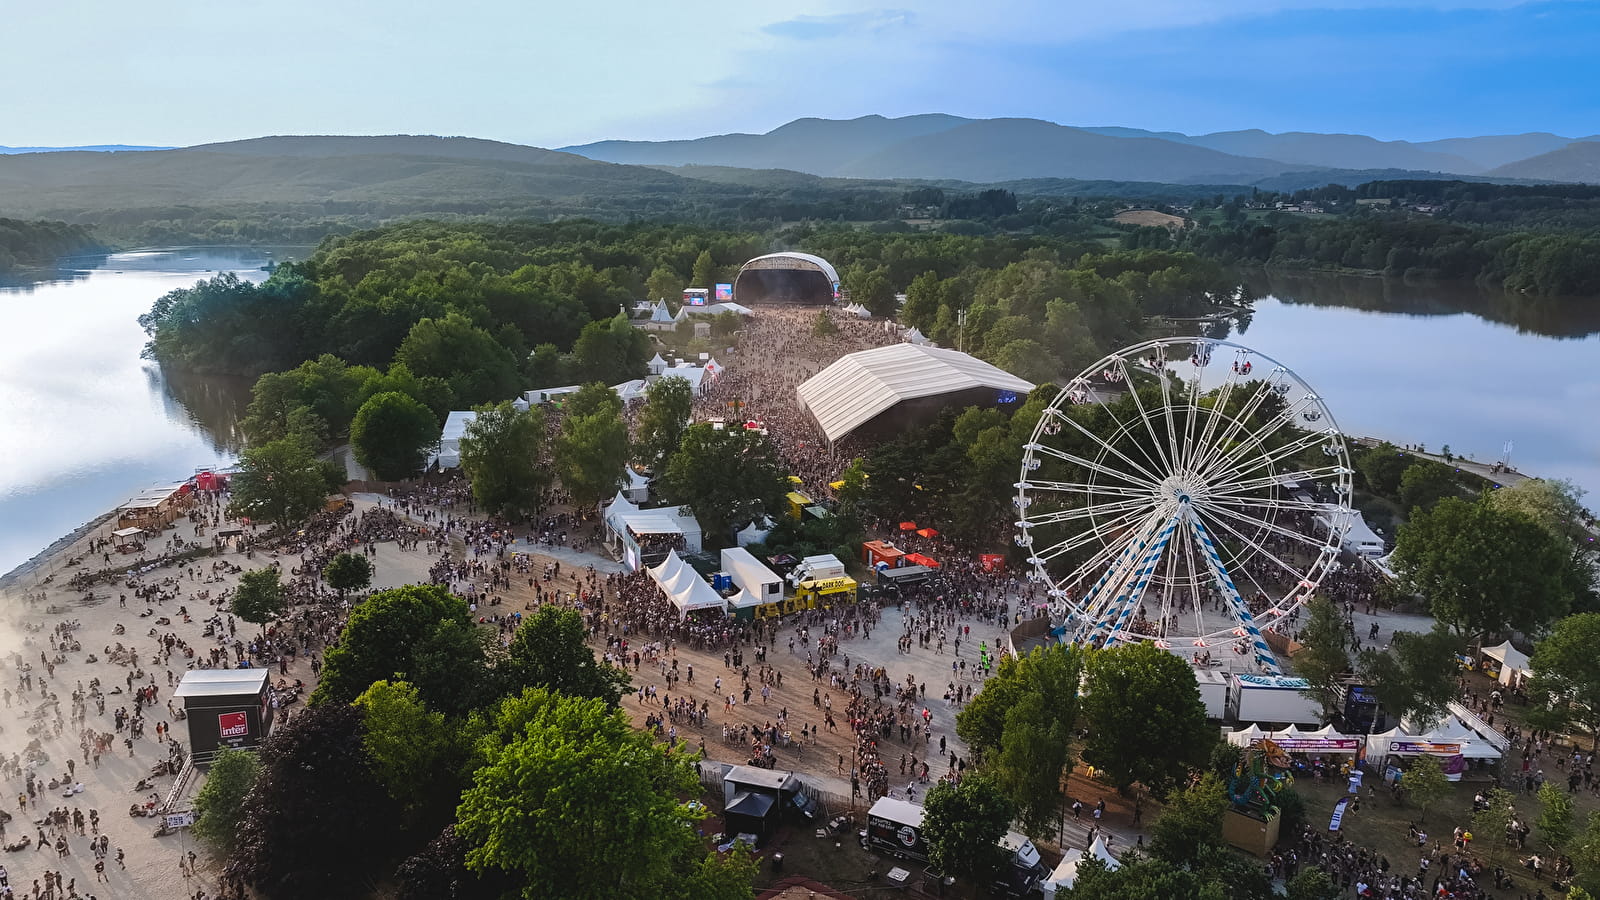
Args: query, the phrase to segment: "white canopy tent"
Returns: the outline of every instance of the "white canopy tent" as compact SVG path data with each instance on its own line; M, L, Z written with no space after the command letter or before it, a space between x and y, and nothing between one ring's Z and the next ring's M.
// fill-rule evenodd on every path
M1363 736L1344 734L1336 731L1331 724L1316 730L1302 730L1293 725L1277 731L1266 731L1253 723L1248 728L1224 732L1224 736L1227 742L1233 746L1248 747L1255 741L1264 738L1271 740L1287 752L1357 754L1363 742Z
M652 359L648 361L647 365L648 371L651 375L660 375L667 367L667 361L657 352Z
M736 538L736 546L745 547L757 543L764 543L773 529L773 522L769 519L764 519L758 522L753 522L737 533Z
M696 611L710 609L726 610L726 601L702 578L677 555L676 551L670 551L665 561L650 571L651 575L668 599L679 611L680 616Z
M468 425L476 419L476 412L468 409L463 411L450 411L443 427L438 449L428 463L430 467L436 464L442 469L459 467L460 463L460 440L465 434Z
M1054 898L1059 890L1065 889L1070 890L1075 884L1081 864L1088 859L1098 859L1110 870L1120 869L1120 864L1116 858L1111 855L1102 838L1097 836L1087 850L1072 848L1065 853L1061 862L1048 878L1043 881L1040 886L1047 898Z
M1481 654L1500 663L1498 681L1502 684L1511 685L1518 679L1531 677L1532 673L1529 657L1517 649L1508 640L1498 645L1481 649Z
M918 328L913 327L902 333L902 339L907 342L917 345L926 345L932 342Z

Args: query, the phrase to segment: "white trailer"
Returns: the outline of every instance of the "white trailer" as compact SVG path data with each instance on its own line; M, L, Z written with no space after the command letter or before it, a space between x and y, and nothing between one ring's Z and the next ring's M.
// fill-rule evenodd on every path
M1200 693L1200 698L1205 707L1207 719L1221 721L1228 715L1230 680L1222 673L1196 667L1194 671Z
M1235 674L1230 678L1229 719L1240 724L1323 724L1321 706L1303 693L1310 685L1305 679L1290 676Z
M791 585L798 585L803 582L828 580L845 576L845 566L835 555L819 555L804 558L788 575Z

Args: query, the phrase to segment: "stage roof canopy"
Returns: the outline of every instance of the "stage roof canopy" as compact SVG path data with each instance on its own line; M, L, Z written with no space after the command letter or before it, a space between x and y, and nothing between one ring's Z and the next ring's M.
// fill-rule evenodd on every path
M1025 394L1033 389L1033 384L961 351L905 343L847 354L799 386L797 394L800 405L811 413L829 441L836 441L902 401L980 388Z

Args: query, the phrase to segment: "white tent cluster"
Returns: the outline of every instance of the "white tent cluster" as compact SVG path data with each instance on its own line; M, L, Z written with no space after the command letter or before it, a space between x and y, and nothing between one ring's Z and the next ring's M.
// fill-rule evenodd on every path
M909 343L916 345L928 345L932 343L918 328L913 327L903 332L901 336L903 341Z
M1258 725L1252 724L1247 728L1226 732L1224 737L1231 746L1247 747L1257 740L1264 738L1271 740L1290 752L1334 753L1339 752L1356 754L1364 735L1351 735L1337 732L1331 724L1317 730L1302 730L1293 725L1277 731L1262 730ZM1338 749L1332 742L1353 743L1348 749Z
M842 312L848 313L864 319L873 317L871 311L859 304L853 302L841 308Z
M1121 864L1112 856L1101 837L1097 836L1086 850L1074 848L1067 850L1060 864L1040 885L1047 898L1052 898L1063 889L1070 890L1075 884L1081 866L1086 860L1095 859L1100 860L1108 870L1117 870Z
M680 617L696 610L715 609L725 609L726 601L691 567L682 561L675 551L669 551L666 560L658 566L649 570L652 577L670 602L679 610Z
M1500 664L1498 679L1499 683L1507 685L1513 684L1518 678L1530 678L1532 674L1529 656L1516 649L1508 639L1500 645L1485 647L1479 652Z

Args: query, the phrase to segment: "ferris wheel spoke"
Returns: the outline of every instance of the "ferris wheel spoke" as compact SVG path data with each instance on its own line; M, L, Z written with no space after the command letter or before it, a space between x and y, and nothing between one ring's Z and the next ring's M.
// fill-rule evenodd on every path
M1325 511L1327 504L1314 501L1303 501L1292 499L1271 499L1241 495L1212 493L1205 497L1206 502L1233 507L1249 507L1280 511L1300 511L1316 513Z
M1106 485L1078 482L1040 481L1026 481L1018 485L1019 488L1073 494L1105 494L1124 497L1140 497L1153 498L1153 492L1150 487L1130 487L1119 485Z
M1152 487L1162 480L1099 437L1089 432L1070 418L1057 415L1057 418L1064 419L1104 449L1123 461L1132 469L1132 473L1113 468L1066 451L1035 442L1024 446L1026 451L1039 452L1133 484Z
M1265 400L1266 396L1272 392L1267 378L1255 383L1255 390L1246 397L1238 415L1233 417L1226 411L1232 394L1239 386L1239 379L1244 375L1235 368L1216 397L1211 409L1212 414L1189 467L1191 471L1201 471L1207 466L1212 458L1228 446L1244 423ZM1223 427L1220 433L1216 430L1220 423Z
M1237 382L1238 374L1235 368L1217 390L1207 417L1201 414L1207 409L1202 405L1201 378L1197 375L1192 383L1191 396L1191 405L1193 412L1184 462L1184 471L1193 471L1213 437L1221 416ZM1205 423L1196 439L1192 425L1203 418Z
M1021 521L1026 522L1028 528L1055 524L1060 524L1130 511L1136 512L1142 510L1153 509L1158 505L1154 498L1145 497L1098 505L1088 505L1045 513L1036 517L1024 517Z
M1105 540L1105 532L1114 530L1124 525L1138 520L1141 510L1135 509L1071 536L1045 549L1032 554L1032 557L1042 562L1047 562L1063 554L1068 553L1099 540ZM1153 517L1156 512L1152 511L1147 514Z
M1135 533L1119 546L1107 546L1107 556L1114 554L1116 558L1089 589L1082 594L1080 605L1088 622L1094 623L1095 628L1103 619L1101 613L1112 606L1134 571L1137 563L1165 521L1171 517L1158 510L1146 517ZM1094 568L1081 566L1079 572L1093 572Z
M1171 390L1170 379L1164 371L1158 377L1162 395L1162 411L1165 421L1171 471L1175 472L1181 470L1182 462L1179 445L1176 425L1173 418L1173 409L1174 405Z
M1325 433L1309 432L1281 446L1252 457L1238 459L1226 470L1212 470L1201 476L1211 483L1228 483L1264 468L1269 474L1276 474L1273 466L1325 441L1330 437ZM1243 454L1249 451L1241 449L1238 453ZM1249 445L1241 444L1239 448L1245 448Z
M1270 551L1242 533L1224 520L1218 519L1213 522L1217 527L1228 532L1240 540L1244 546L1250 547L1258 555L1273 562L1298 581L1303 577L1303 573L1299 570L1280 559Z
M1230 465L1255 448L1266 446L1266 438L1290 426L1296 415L1305 411L1304 403L1314 402L1308 399L1299 404L1289 404L1255 430L1242 436L1230 437L1228 445L1221 448L1202 464L1201 471L1214 472ZM1310 434L1325 434L1325 432L1306 432Z
M1158 459L1151 459L1152 464L1159 470L1169 472L1174 471L1176 458L1170 458L1164 453L1161 440L1156 434L1150 420L1152 416L1146 411L1138 389L1127 369L1125 360L1119 359L1118 365L1129 387L1129 391L1138 417L1150 439L1150 446ZM1162 371L1156 371L1156 379L1165 382ZM1144 454L1149 457L1151 451L1147 449Z
M1276 524L1263 518L1259 518L1211 504L1206 501L1197 501L1195 507L1214 516L1222 516L1254 526L1258 526L1282 537L1300 542L1312 547L1320 548L1328 543L1324 540L1318 540L1312 537Z
M1211 488L1207 492L1208 499L1240 495L1278 485L1285 479L1313 482L1341 475L1344 470L1344 466L1327 466L1318 468L1276 473L1251 479L1236 481L1220 487Z
M1199 472L1214 470L1227 459L1239 453L1261 445L1260 438L1276 431L1293 419L1293 410L1287 407L1270 418L1247 437L1243 436L1252 426L1248 425L1268 396L1276 395L1270 380L1258 382L1256 391L1248 399L1238 415L1231 420L1220 437L1206 449L1205 455L1196 463L1195 470Z

